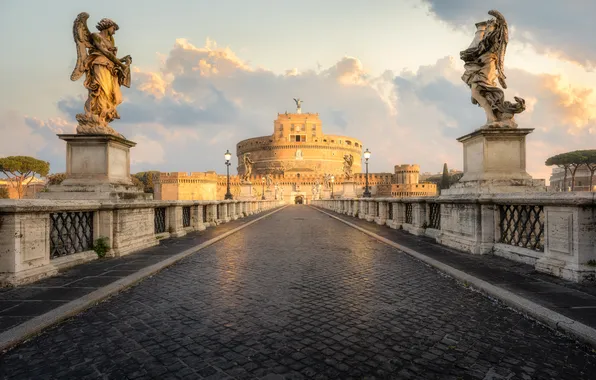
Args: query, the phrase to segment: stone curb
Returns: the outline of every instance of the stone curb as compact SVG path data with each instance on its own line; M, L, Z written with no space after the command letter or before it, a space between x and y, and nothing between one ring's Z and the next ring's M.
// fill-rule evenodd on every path
M465 281L483 293L499 300L508 306L522 312L555 330L563 333L590 345L596 348L596 330L590 327L522 297L502 288L452 267L409 248L401 245L356 225L316 207L310 206L318 211L342 222L386 244L398 249L435 268L461 281Z
M54 325L87 309L117 293L136 284L147 278L189 256L227 237L232 234L277 212L287 207L287 205L275 210L212 239L211 239L162 261L142 269L137 272L96 290L82 297L67 303L46 313L31 319L19 325L0 334L0 353L5 351L22 342L38 334L43 330Z

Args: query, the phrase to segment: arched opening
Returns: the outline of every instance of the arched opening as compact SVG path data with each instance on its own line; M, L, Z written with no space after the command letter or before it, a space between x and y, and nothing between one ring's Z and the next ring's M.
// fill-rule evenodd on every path
M297 195L294 200L295 202L295 204L303 204L304 202L304 197L301 195Z

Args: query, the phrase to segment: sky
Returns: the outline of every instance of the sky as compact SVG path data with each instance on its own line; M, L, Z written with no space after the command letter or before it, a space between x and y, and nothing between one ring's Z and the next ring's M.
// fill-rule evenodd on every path
M277 113L295 111L294 96L303 99L303 112L319 112L325 133L345 135L360 139L371 152L370 172L392 172L394 164L419 163L423 172L440 173L444 162L452 169L463 169L463 151L456 139L480 127L486 119L482 109L470 103L470 90L461 79L463 64L458 54L472 42L476 22L490 19L488 6L479 0L327 0L323 1L245 0L156 0L99 1L77 0L1 0L0 5L0 30L4 60L0 60L0 156L30 155L50 162L52 173L65 171L65 144L55 134L75 132L75 115L82 112L86 94L82 81L69 81L77 57L71 29L78 12L89 12L88 26L91 31L102 17L111 18L121 26L115 36L119 56L133 56L132 88L123 88L124 103L118 108L122 119L112 122L112 127L138 144L131 152L131 171L159 170L163 172L225 170L223 154L242 139L271 134ZM548 179L551 171L543 162L552 155L572 150L596 148L596 44L593 21L596 5L593 0L524 0L494 0L489 5L503 13L510 26L505 66L508 88L505 92L508 101L517 96L526 99L527 111L515 116L520 128L535 128L527 138L527 168L531 176Z

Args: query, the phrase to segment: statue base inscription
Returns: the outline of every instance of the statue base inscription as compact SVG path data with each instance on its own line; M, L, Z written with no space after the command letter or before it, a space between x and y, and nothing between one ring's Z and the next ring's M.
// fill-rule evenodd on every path
M480 129L457 139L463 144L464 154L464 176L450 188L442 191L442 195L451 195L475 193L498 193L521 192L546 191L544 180L534 180L526 171L526 137L534 129L500 129Z
M39 193L39 198L50 199L78 199L101 200L119 200L123 199L134 200L143 200L152 199L152 195L145 193L134 185L130 177L130 148L137 144L118 136L103 134L63 134L57 136L67 142L66 179L59 185L49 186L48 191Z

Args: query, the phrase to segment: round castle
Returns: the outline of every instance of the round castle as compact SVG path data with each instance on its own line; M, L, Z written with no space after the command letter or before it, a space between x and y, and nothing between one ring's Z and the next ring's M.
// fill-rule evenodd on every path
M352 173L360 173L362 169L361 159L362 151L362 143L357 139L351 137L336 135L325 135L322 131L322 124L318 113L302 113L299 105L296 113L289 113L279 114L274 123L274 130L272 135L247 139L239 142L236 147L238 162L238 173L241 177L245 172L243 161L244 154L250 154L250 158L253 162L252 175L256 177L267 174L302 173L307 176L314 175L332 174L336 176L343 174L344 155L349 154L353 155Z

